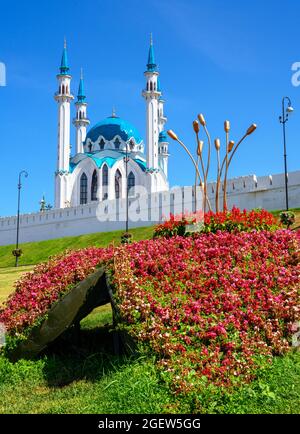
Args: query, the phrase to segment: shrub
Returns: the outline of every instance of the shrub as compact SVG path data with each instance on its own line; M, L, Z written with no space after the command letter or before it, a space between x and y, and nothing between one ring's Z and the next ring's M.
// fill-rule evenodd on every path
M133 237L132 233L128 232L124 232L121 236L121 244L128 244L132 242L132 237Z
M175 215L171 213L169 219L163 223L156 226L154 230L153 238L164 237L169 238L175 236L183 236L187 233L189 233L189 227L197 223L201 223L203 220L203 212L198 212L196 213L188 213Z
M295 214L292 212L290 211L280 212L280 219L281 223L289 229L289 227L295 223Z

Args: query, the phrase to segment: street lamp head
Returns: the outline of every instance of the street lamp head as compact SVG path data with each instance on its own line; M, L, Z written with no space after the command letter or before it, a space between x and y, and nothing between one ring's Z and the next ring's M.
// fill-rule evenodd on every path
M289 105L286 110L286 112L290 114L291 113L294 111L293 107L290 105Z
M21 172L20 170L19 176L21 177L23 174L25 178L26 177L27 179L28 175L27 171L23 170Z

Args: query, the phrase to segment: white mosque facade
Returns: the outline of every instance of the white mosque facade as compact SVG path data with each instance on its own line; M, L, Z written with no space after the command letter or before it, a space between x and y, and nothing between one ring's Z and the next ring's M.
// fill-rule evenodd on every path
M71 92L71 76L68 62L66 42L64 46L59 73L57 77L58 87L55 97L58 107L57 168L55 174L55 208L66 208L106 200L121 199L126 197L126 183L129 197L135 197L135 186L143 186L149 194L168 190L168 145L167 136L164 127L167 120L164 114L164 102L160 86L159 73L155 62L153 44L151 39L145 76L145 87L142 92L146 105L146 156L145 152L145 145L138 131L132 124L117 116L113 111L112 115L99 122L91 128L87 113L87 105L82 72L81 74L77 98L75 103L76 115L72 122L75 128L76 139L75 154L71 156L70 136L71 132L71 106L74 102L74 97Z

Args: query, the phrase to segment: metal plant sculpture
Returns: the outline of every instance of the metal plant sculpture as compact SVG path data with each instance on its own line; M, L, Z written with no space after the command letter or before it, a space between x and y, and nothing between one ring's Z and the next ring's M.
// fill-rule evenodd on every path
M196 188L199 180L199 185L202 189L203 193L203 209L205 213L207 206L210 211L212 210L208 195L207 184L211 155L211 139L206 125L206 121L203 114L198 114L198 120L193 120L193 127L196 137L197 149L196 147L197 158L196 162L194 158L186 146L171 129L167 131L168 135L182 146L188 154L192 161L195 167L195 211L196 209ZM216 212L219 212L219 198L222 180L223 171L224 171L223 184L223 211L227 211L227 179L229 167L233 157L243 140L248 136L254 132L257 127L256 124L252 124L240 140L235 145L235 141L229 140L230 123L227 119L224 123L225 139L226 145L225 154L221 164L220 154L221 146L220 138L216 138L214 142L217 155L217 176L215 198L215 208ZM203 128L207 139L208 145L206 168L203 156L204 141L200 140L199 136L200 130L200 124ZM203 179L202 179L199 168L199 163L200 163Z

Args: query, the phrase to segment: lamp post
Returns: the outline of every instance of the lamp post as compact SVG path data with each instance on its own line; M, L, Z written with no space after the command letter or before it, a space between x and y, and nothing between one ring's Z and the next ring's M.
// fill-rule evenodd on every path
M285 188L286 204L286 208L287 212L289 210L288 195L288 183L287 164L286 143L286 138L285 125L288 120L288 118L289 114L293 112L293 108L291 104L291 101L289 97L286 96L282 98L282 114L279 118L280 123L282 123L283 127L283 131L284 153L284 159L285 181ZM285 109L285 101L287 101L287 106Z
M21 178L23 174L26 178L28 177L28 173L24 170L23 170L19 173L18 186L18 201L17 220L17 233L16 244L16 248L14 252L15 256L15 267L17 267L20 254L21 253L19 249L19 233L20 213L20 196L22 184L21 183Z

